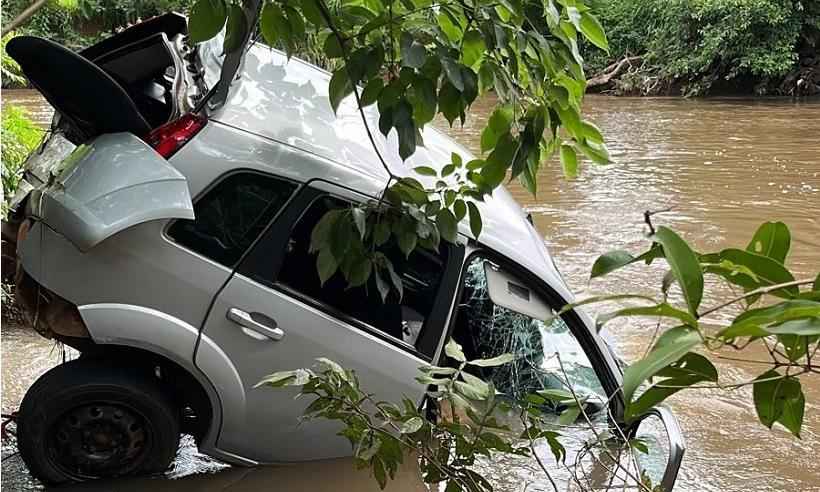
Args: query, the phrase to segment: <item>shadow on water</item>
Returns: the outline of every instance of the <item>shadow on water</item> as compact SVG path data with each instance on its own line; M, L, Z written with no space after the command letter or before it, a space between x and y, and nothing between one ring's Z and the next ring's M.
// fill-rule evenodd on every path
M642 211L673 207L672 212L659 216L656 221L675 227L703 250L717 250L729 246L744 245L762 220L784 220L794 233L788 265L797 276L809 275L820 263L820 99L798 103L785 99L748 100L744 99L687 100L676 98L617 98L590 96L586 103L586 114L603 129L616 164L607 168L586 166L577 180L564 181L558 165L547 165L538 176L538 193L534 198L514 182L509 189L529 212L572 288L582 297L607 292L653 290L663 273L659 268L636 268L588 283L589 267L599 254L615 248L637 251L645 245ZM820 381L807 377L803 383L807 404L802 440L791 438L781 429L767 430L758 423L748 388L731 392L708 390L678 393L671 402L687 437L688 449L675 491L694 492L799 491L820 490L820 471L815 460L820 441ZM356 477L353 467L344 461L271 468L225 468L200 454L188 440L167 478L144 478L77 486L61 490L240 490L324 490L362 490L361 484L375 485L371 477ZM3 413L15 409L30 382L61 359L49 343L28 330L4 326L2 337L3 365ZM503 490L551 490L528 464L500 459L487 465L494 481L504 483ZM609 335L619 353L630 359L640 355L655 325L633 321L608 324ZM494 104L487 98L476 103L467 126L446 131L477 154L480 132ZM37 488L16 456L3 462L3 491ZM4 91L3 104L22 102L42 124L49 120L49 108L31 91ZM725 361L718 366L724 382L751 380L759 374L760 366ZM319 481L298 485L290 480L307 477ZM4 457L14 450L3 447ZM302 130L296 125L292 139ZM764 354L748 353L749 359ZM310 91L303 97L316 98Z

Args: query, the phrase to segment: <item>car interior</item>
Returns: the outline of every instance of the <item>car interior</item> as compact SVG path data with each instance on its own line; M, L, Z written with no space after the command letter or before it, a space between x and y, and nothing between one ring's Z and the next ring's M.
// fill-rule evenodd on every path
M123 31L79 53L74 52L52 41L32 36L17 36L7 43L7 52L21 67L23 72L56 110L55 124L73 143L78 144L103 133L127 132L142 136L176 116L178 110L174 94L174 89L180 64L175 61L170 39L186 30L185 18L176 14L166 14Z

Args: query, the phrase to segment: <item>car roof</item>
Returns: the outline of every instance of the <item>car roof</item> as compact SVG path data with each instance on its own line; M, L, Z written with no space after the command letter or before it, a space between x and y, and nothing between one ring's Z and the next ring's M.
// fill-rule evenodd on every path
M380 194L389 178L372 145L378 148L392 174L399 176L411 176L430 186L436 179L420 176L412 171L413 167L425 165L438 170L451 161L451 153L457 153L465 163L475 158L468 150L428 124L423 133L424 146L404 162L400 157L395 129L386 138L378 129L378 112L375 105L365 108L364 113L372 133L372 143L352 95L344 99L335 115L329 103L328 92L330 73L295 57L288 59L284 53L256 42L250 47L225 104L208 115L211 119L287 145L315 155L336 165L344 166L367 178L356 183L357 189L372 196ZM506 189L500 187L483 203L478 203L483 219L483 227L479 242L521 264L540 276L567 298L571 297L547 250L542 237L528 221L524 212ZM206 73L217 74L222 40L218 37L203 45L201 53ZM472 237L466 220L459 225L461 234ZM365 182L370 189L361 189Z

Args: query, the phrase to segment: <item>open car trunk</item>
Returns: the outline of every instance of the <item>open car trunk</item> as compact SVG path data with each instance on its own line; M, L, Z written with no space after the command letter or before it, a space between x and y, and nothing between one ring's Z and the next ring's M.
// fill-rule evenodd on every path
M195 65L196 57L189 56L188 62L182 57L192 51L186 47L183 39L187 29L186 19L178 14L167 14L134 26L77 53L48 40L31 36L19 36L9 41L6 50L19 63L25 75L56 110L51 130L63 133L69 141L77 145L104 133L126 131L142 137L153 129L177 117L190 108L189 98L194 97L199 88L193 81L191 74L196 72L196 67L186 68L186 63Z
M190 110L196 95L205 88L196 85L186 64L196 65L196 53L185 47L183 38L187 30L187 20L179 14L167 14L129 28L77 54L41 37L20 36L8 42L7 51L21 66L24 73L56 110L51 129L40 146L27 159L19 189L10 204L11 225L4 224L3 239L13 241L17 223L28 217L43 221L51 228L62 234L83 252L119 231L145 221L166 218L193 218L193 208L185 178L149 144L153 130L179 118Z

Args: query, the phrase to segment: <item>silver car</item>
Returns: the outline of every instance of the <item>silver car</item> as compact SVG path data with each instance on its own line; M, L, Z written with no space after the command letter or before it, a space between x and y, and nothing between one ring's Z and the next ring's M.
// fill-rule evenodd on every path
M422 399L426 389L415 381L420 365L446 364L442 346L452 336L472 358L513 350L521 366L483 370L482 376L511 392L549 385L558 370L546 355L557 351L572 368L569 375L577 390L593 397L602 421L617 425L623 414L620 365L584 313L573 311L548 323L541 321L573 299L535 227L505 189L479 205L485 226L478 242L461 223L458 244L443 244L437 253L416 250L406 261L395 256L405 295L382 300L373 286L348 289L340 276L321 285L309 247L311 229L326 211L377 198L389 178L377 159L352 99L345 100L335 116L327 99L329 73L257 43L223 57L220 38L193 47L186 41L186 18L172 13L134 26L77 54L44 39L18 36L6 48L56 110L50 133L26 163L24 178L2 232L17 252L3 273L16 275L17 296L38 332L78 350L81 356L47 372L28 390L19 412L19 451L33 474L47 484L165 470L174 457L181 433L193 434L201 452L236 465L303 461L351 455L351 447L332 422L297 423L308 401L294 399L295 390L254 389L254 384L271 372L310 366L317 357L327 357L357 372L364 388L385 400ZM375 140L394 174L407 176L415 165L450 162L451 152L470 160L470 152L430 127L424 133L424 144L407 163L399 158L395 134ZM675 419L662 410L670 452L658 476L671 489L684 449ZM379 115L373 106L365 111L374 128Z

